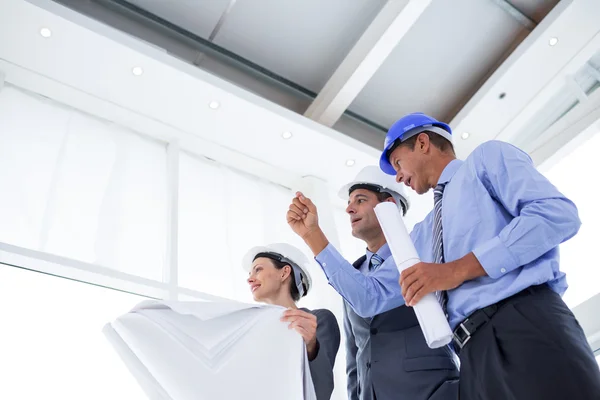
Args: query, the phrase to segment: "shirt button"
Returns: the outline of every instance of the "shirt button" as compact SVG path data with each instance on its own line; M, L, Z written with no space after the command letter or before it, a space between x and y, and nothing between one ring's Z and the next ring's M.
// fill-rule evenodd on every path
M501 268L500 272L501 270L501 273L506 273L506 269L505 268Z
M379 331L375 328L371 328L370 331L370 332L372 335L376 335L378 332Z
M328 266L327 265L325 262L321 265L324 267Z

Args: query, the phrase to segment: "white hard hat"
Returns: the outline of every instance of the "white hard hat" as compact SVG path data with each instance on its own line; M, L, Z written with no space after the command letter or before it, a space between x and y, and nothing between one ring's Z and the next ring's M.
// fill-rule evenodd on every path
M296 284L301 297L305 296L310 291L312 284L312 280L308 268L309 263L308 259L301 250L287 243L275 243L264 246L257 246L250 249L243 258L242 263L243 268L249 272L251 271L253 262L256 256L261 253L267 253L272 256L276 257L280 261L288 264L292 267ZM302 282L306 288L305 293Z
M389 193L395 200L397 205L402 205L404 214L408 211L410 204L407 196L406 195L402 184L396 182L395 177L384 173L378 166L366 166L357 175L353 181L343 186L340 190L338 194L343 200L348 200L352 188L357 185L368 185L381 192Z

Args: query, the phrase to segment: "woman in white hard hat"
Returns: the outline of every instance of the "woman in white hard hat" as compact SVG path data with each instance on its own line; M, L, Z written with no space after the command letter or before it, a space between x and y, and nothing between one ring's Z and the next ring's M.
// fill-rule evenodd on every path
M295 303L310 291L312 281L307 267L309 263L307 257L298 249L291 245L283 243L277 243L264 246L254 247L247 252L243 260L243 266L249 273L248 283L253 296L256 301L288 308L282 316L282 322L289 322L289 327L295 329L303 338L306 346L313 383L318 400L326 400L330 399L334 386L333 369L340 342L340 333L337 321L332 312L326 309L309 310L305 308L298 308Z

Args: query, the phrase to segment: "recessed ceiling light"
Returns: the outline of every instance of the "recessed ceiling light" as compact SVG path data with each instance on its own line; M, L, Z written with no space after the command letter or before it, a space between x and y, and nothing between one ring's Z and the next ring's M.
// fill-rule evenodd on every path
M218 109L220 107L220 103L217 101L214 100L209 103L209 108L214 109Z
M353 159L350 159L346 160L346 165L347 167L351 167L355 165L355 160Z
M284 131L281 136L282 136L283 139L288 139L292 138L293 134L289 131Z
M549 40L549 45L551 46L555 46L558 42L558 38L556 37L551 37Z
M464 132L461 134L461 138L465 140L469 138L470 134L468 132Z
M137 76L141 76L144 72L142 68L138 66L134 67L133 66L132 71L133 75Z
M40 31L40 35L45 38L47 38L51 37L52 33L52 31L48 28L41 28Z

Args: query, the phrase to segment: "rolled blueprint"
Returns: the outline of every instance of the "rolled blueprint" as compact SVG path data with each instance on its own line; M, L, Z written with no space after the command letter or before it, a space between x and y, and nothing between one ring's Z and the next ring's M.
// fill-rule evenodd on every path
M410 237L397 206L391 202L382 202L376 206L374 210L381 226L387 242L397 267L400 273L404 270L421 261ZM430 348L436 348L444 346L450 342L452 338L452 333L445 315L434 293L430 293L425 296L413 307L427 343Z

